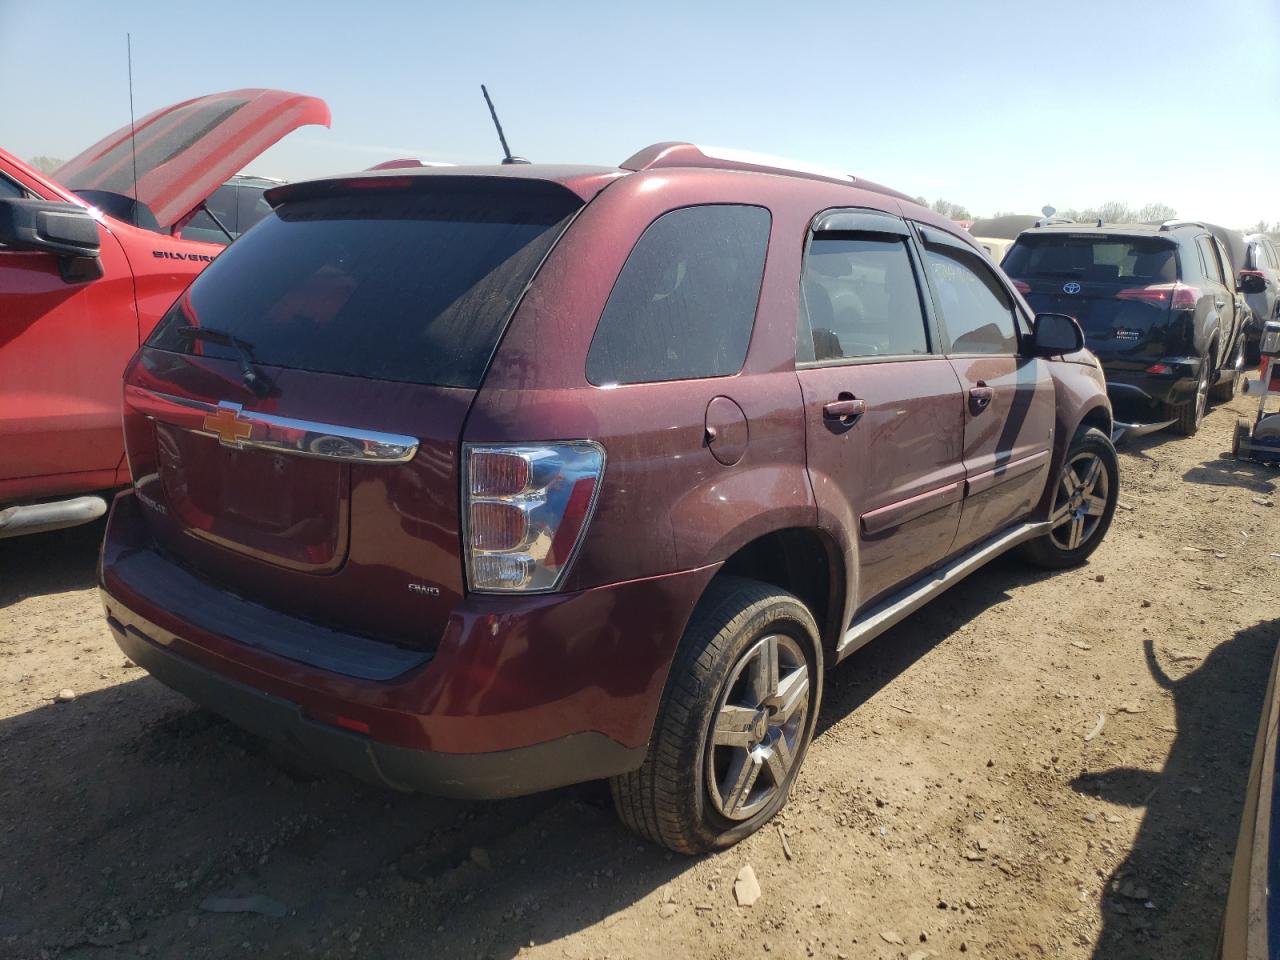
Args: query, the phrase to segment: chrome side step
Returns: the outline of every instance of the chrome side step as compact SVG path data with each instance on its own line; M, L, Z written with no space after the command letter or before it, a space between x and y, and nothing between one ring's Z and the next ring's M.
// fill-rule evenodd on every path
M836 661L842 659L884 632L993 559L1020 544L1049 532L1051 525L1048 521L1023 524L996 536L938 570L925 579L891 596L866 613L858 617L840 640L836 650Z
M1172 425L1176 421L1172 420L1153 423L1129 423L1117 421L1113 424L1112 440L1113 444L1125 438L1136 438L1160 431Z
M0 511L0 539L66 528L91 522L103 516L107 510L107 502L100 496L89 495L61 501L9 507Z

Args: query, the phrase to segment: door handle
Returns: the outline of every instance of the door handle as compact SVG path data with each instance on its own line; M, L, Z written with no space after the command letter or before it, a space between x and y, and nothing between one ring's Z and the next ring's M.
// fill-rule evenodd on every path
M993 388L983 385L971 387L969 393L970 400L975 412L980 412L986 409L993 398L994 394Z
M843 396L839 400L828 402L822 407L824 419L835 420L847 425L851 424L864 415L866 409L865 400Z
M1218 309L1222 309L1225 305L1225 301L1221 299L1215 299L1215 305Z

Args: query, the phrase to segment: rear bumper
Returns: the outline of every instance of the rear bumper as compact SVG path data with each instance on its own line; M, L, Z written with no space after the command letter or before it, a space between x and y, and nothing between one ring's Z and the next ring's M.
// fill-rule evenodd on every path
M698 598L717 566L565 594L519 597L468 597L451 615L432 655L416 657L406 672L388 677L355 676L337 660L324 667L288 656L289 650L255 641L252 632L268 624L247 619L247 612L215 621L206 612L247 603L202 580L199 592L172 593L170 579L152 573L164 565L186 572L152 548L132 493L117 497L107 527L100 570L103 605L114 636L125 654L169 686L253 732L306 751L360 777L400 789L473 797L512 796L626 772L641 764L677 643ZM333 643L332 631L312 625L320 646Z
M1165 358L1158 361L1169 368L1167 373L1154 374L1141 370L1118 369L1103 363L1108 395L1119 419L1146 421L1160 419L1165 407L1176 406L1192 401L1195 396L1202 360L1194 357L1184 358Z
M161 633L154 625L123 624L109 614L108 623L122 652L156 679L246 730L288 748L299 750L361 779L400 791L419 791L460 798L495 798L522 795L586 780L604 778L639 767L646 748L628 748L597 732L583 732L522 748L484 753L454 754L396 746L308 718L300 705L265 693L200 666L150 638L146 632Z

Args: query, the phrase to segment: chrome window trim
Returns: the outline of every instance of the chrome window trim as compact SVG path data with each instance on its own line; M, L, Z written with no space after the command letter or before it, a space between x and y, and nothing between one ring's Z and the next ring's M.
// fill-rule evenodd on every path
M172 423L191 432L218 440L221 445L236 449L253 449L325 460L371 464L400 464L412 460L418 450L419 440L410 436L280 416L244 409L242 405L228 401L212 403L131 386L127 392L132 405L149 418ZM237 429L220 432L209 424L210 418L222 418L228 426ZM196 420L191 413L204 415ZM177 416L166 416L166 409ZM235 434L242 430L246 432L242 437Z

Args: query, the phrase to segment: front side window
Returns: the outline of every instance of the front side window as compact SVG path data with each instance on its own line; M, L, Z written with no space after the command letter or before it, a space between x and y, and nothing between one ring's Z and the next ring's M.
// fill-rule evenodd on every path
M597 386L726 376L739 372L745 360L757 307L771 223L770 213L762 207L739 205L706 205L676 209L655 220L637 241L619 275L598 324L586 360L586 378Z
M976 255L968 255L958 250L930 246L925 249L941 319L950 339L952 354L990 354L1007 355L1016 353L1018 346L1013 308L1009 296L997 278Z
M928 354L929 348L919 290L904 238L882 235L849 236L816 234L805 257L802 279L802 298L809 329L799 334L797 360L819 362L839 359Z

